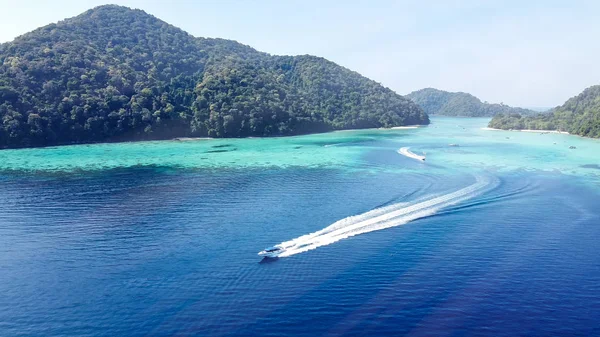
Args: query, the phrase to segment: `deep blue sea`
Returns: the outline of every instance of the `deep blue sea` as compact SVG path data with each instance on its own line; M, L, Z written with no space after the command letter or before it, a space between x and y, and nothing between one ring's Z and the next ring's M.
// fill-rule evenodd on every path
M264 140L202 140L182 143L154 142L0 151L0 336L599 336L600 328L600 142L571 136L481 130L487 119L435 118L428 128L397 130L367 130ZM292 240L311 240L312 249L265 261L256 254L265 247ZM428 157L424 163L397 153L401 146Z

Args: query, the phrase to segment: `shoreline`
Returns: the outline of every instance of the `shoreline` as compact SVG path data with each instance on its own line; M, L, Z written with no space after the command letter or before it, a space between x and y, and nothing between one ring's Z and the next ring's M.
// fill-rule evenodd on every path
M570 135L570 133L565 131L549 130L538 130L528 129L518 130L514 129L508 130L493 128L487 127L483 127L485 128L481 128L481 130L490 131L502 131L521 132L540 133L544 133L563 134Z
M386 128L385 127L373 128L352 129L334 130L325 132L323 133L335 132L333 133L342 132L360 131L371 130L396 130L411 129L415 129L428 126L429 125L407 125L405 126L398 126Z
M400 126L389 128L373 128L353 129L333 130L321 132L316 132L292 135L265 136L259 137L254 136L244 137L225 137L221 138L207 137L179 137L159 139L146 139L134 140L112 141L84 142L62 143L49 145L37 146L9 147L0 147L0 151L9 150L38 149L71 146L79 146L102 145L106 144L129 143L161 142L165 141L178 142L189 142L207 140L243 139L252 139L283 138L304 136L320 134L355 131L374 130L414 129L426 126L428 125L409 125L405 126Z
M400 126L388 128L381 128L384 129L398 130L403 129L416 129L424 126L420 125L412 125L410 126Z
M179 141L186 142L191 141L208 140L212 140L216 138L206 137L179 137L171 139L171 141Z

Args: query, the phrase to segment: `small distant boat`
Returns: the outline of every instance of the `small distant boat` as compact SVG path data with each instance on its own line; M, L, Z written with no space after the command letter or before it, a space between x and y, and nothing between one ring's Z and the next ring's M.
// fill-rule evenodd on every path
M258 255L263 257L270 258L277 258L280 254L284 252L285 250L283 247L279 246L274 246L272 247L266 248L266 249L258 253Z
M451 147L459 147L459 145L457 144L452 143L448 145Z
M576 147L574 146L570 146L569 149L576 149Z
M427 157L418 155L410 151L409 152L409 147L404 147L396 151L400 154L410 158L416 159L421 161L425 161L426 158Z

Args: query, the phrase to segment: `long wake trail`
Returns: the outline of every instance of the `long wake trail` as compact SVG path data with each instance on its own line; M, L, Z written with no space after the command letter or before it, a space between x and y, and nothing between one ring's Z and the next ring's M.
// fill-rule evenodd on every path
M410 158L422 161L425 161L425 156L421 156L414 153L409 150L411 148L407 147L403 147L396 151L398 152L398 153L407 157Z
M494 179L483 177L476 177L475 183L450 193L411 203L399 203L374 209L365 213L342 219L321 230L281 243L277 246L286 249L278 256L283 257L290 256L328 245L349 237L374 231L402 225L414 220L435 214L442 209L465 201L492 189L498 182Z

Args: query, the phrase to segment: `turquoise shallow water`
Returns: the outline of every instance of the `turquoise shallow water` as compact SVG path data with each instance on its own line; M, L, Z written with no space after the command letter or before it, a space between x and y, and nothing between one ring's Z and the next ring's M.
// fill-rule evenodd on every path
M240 139L204 139L188 141L166 141L84 145L0 151L0 170L22 172L26 171L43 172L99 171L107 169L156 166L178 168L258 168L265 167L344 168L354 170L370 169L363 156L383 148L410 145L413 151L426 154L429 160L434 165L464 169L539 170L597 177L600 168L600 141L567 135L483 130L489 120L484 118L463 119L437 117L430 126L417 129L387 130L355 130L295 137ZM384 169L399 170L405 169L400 165L391 165ZM383 147L380 141L388 141ZM459 147L448 147L456 143ZM568 148L575 145L574 151Z
M482 130L488 119L435 118L429 127L401 130L361 130L285 138L146 142L0 151L0 335L13 336L397 336L555 336L600 334L600 258L596 252L600 231L600 142L574 136ZM260 260L256 252L272 244L302 242L278 260ZM425 163L400 155L397 150L402 147L427 156Z

